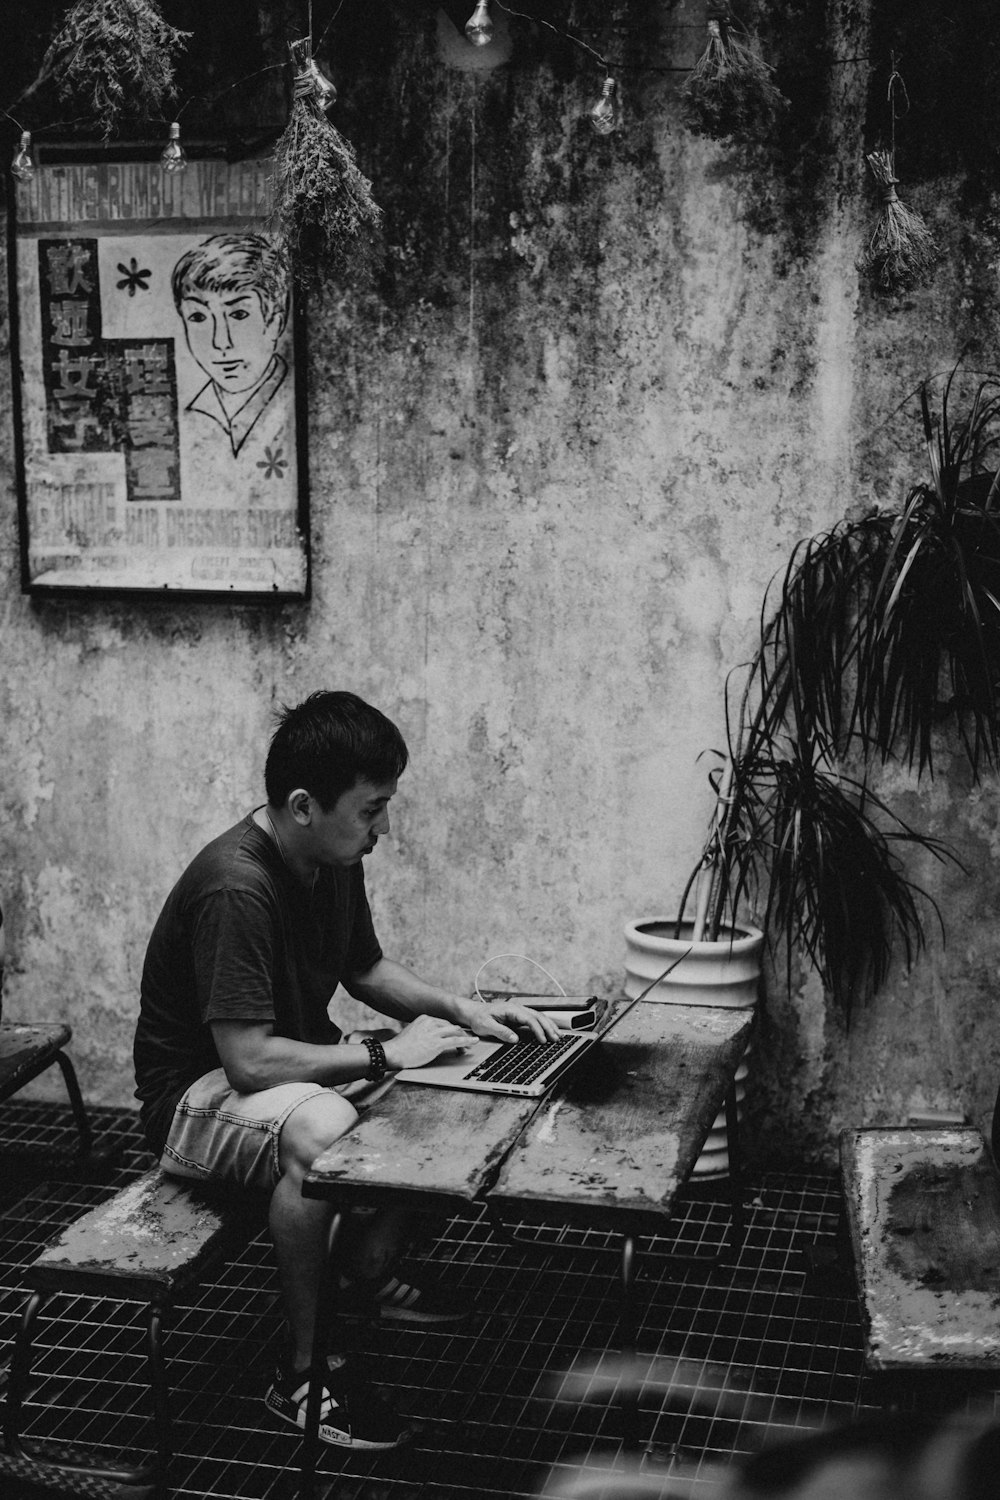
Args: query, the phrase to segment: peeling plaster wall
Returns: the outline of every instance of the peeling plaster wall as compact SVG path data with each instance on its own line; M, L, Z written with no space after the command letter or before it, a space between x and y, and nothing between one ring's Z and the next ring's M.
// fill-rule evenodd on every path
M9 921L7 1013L18 1019L66 1017L86 1096L113 1104L131 1099L130 1041L145 942L166 891L199 846L259 800L271 708L322 686L350 686L397 718L412 749L392 828L368 868L373 909L386 950L430 977L464 989L489 955L517 951L543 962L569 990L612 989L622 981L624 920L668 913L683 887L710 810L703 751L722 742L725 674L750 652L766 585L797 540L878 497L900 497L923 464L915 423L894 413L923 375L948 367L971 337L991 364L999 309L987 248L973 296L953 183L941 182L921 202L948 237L946 261L934 287L884 307L860 292L853 262L871 205L859 168L865 70L841 68L820 103L833 144L811 186L816 222L759 228L748 208L761 179L679 125L676 68L689 64L704 6L631 3L604 7L610 40L631 34L624 131L597 142L579 118L594 92L593 74L537 27L511 33L503 66L461 68L447 19L414 9L396 32L369 37L356 16L335 55L344 70L340 119L388 214L389 261L378 286L336 288L310 308L307 362L314 598L304 606L33 601L20 594L12 425L0 440L2 609L0 890ZM813 980L771 975L750 1109L758 1151L829 1155L841 1124L899 1120L915 1103L961 1109L982 1125L1000 1077L1000 1029L994 1018L998 833L996 790L946 773L929 789L901 789L909 816L958 840L967 868L925 872L950 932L946 949L929 924L930 952L845 1037ZM863 48L866 8L829 5L823 40L841 56ZM537 977L508 964L513 983Z

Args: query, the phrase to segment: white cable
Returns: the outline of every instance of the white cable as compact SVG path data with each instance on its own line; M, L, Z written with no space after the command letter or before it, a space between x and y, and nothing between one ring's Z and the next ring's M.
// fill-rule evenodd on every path
M483 1003L487 1003L480 991L479 984L480 977L485 969L490 965L505 959L517 959L531 964L543 974L556 988L561 996L566 997L566 991L544 966L526 955L514 953L502 953L491 957L481 964L475 976L474 987L475 996Z

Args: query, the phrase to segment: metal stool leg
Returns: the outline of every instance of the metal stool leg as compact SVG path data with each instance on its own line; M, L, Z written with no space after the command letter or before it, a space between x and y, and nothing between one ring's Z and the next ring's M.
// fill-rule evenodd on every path
M85 1107L72 1060L61 1051L57 1051L55 1058L61 1069L80 1138L80 1155L85 1156L89 1154L92 1145L93 1135L92 1128Z
M37 1291L30 1295L24 1309L15 1342L10 1371L4 1422L4 1441L8 1451L20 1457L26 1456L20 1437L21 1415L24 1402L27 1396L30 1377L34 1328L39 1312L48 1298L47 1294Z
M94 1482L103 1481L140 1485L154 1479L162 1486L170 1450L170 1429L167 1387L161 1344L162 1308L151 1306L148 1330L148 1367L153 1400L156 1445L154 1461L128 1466L110 1466L50 1458L30 1450L21 1440L20 1433L23 1406L28 1394L33 1353L34 1330L40 1312L51 1296L50 1292L35 1291L28 1297L15 1343L10 1372L4 1422L4 1441L7 1452L31 1467L41 1484L47 1475L56 1483L59 1475L74 1476Z
M155 1455L153 1472L162 1479L165 1474L172 1452L172 1429L169 1399L169 1385L166 1375L162 1346L162 1330L164 1310L160 1305L154 1304L150 1307L147 1331L147 1365L152 1398L155 1441Z

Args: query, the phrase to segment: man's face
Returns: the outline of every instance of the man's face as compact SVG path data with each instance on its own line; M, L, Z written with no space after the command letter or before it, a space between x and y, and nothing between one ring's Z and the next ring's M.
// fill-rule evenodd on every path
M340 797L329 812L323 812L314 801L312 826L313 844L311 852L319 864L347 867L357 864L374 849L378 837L389 833L388 803L398 787L394 779L386 783L374 784L366 780L360 780Z
M235 394L253 391L262 380L273 358L281 329L280 314L267 319L258 292L250 287L221 292L190 288L179 305L188 345L193 357L223 392Z

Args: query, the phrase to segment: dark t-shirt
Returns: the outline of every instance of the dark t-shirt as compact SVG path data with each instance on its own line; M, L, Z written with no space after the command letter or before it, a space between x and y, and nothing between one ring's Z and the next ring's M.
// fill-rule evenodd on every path
M272 839L248 817L206 846L188 867L167 898L148 945L141 983L140 1013L134 1041L134 1061L143 1127L152 1150L161 1153L178 1100L194 1080L221 1065L209 1023L221 1020L273 1022L275 1034L306 1042L333 1044L341 1037L327 1011L337 984L367 972L383 956L372 926L361 866L321 869L311 892L307 892L286 867Z

